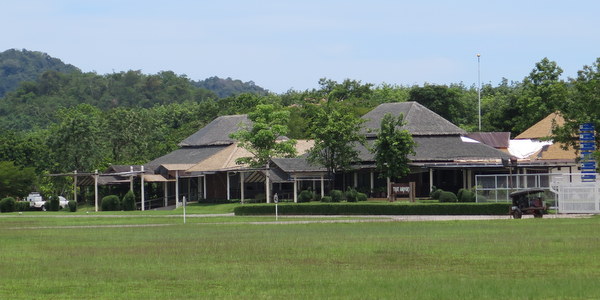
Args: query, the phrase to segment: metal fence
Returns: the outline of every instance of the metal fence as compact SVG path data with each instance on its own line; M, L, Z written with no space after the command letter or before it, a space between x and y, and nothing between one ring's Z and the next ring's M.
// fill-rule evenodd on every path
M564 178L564 174L558 174L544 173L542 174L509 174L487 175L476 175L475 181L476 189L476 202L480 203L491 202L510 202L510 193L519 190L530 188L540 188L548 191L547 196L551 196L550 199L554 199L554 196L550 188L553 181Z
M557 195L559 200L558 210L562 213L600 213L600 184L593 182L580 183L560 184L553 188Z

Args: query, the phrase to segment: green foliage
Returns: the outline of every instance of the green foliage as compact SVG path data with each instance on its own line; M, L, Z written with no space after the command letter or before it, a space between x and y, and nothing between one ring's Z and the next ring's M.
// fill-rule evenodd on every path
M368 198L367 194L360 192L358 192L357 195L357 200L360 201L367 201L368 199Z
M129 190L124 196L121 203L122 203L122 209L125 211L131 211L136 210L136 206L134 192L131 190Z
M380 173L380 177L385 178L402 178L410 173L409 160L408 155L415 155L414 147L416 146L411 134L406 130L400 128L406 124L403 120L403 116L401 113L397 118L386 112L381 122L380 129L378 133L377 138L374 143L374 152L377 169Z
M331 190L329 196L330 194L331 200L331 202L341 202L343 196L343 192L340 190Z
M289 111L281 110L276 110L275 106L271 104L262 104L256 106L255 110L248 114L248 118L253 122L251 129L242 129L230 135L230 137L239 141L239 146L244 148L250 152L253 156L238 158L235 162L239 164L247 164L253 167L264 167L273 157L295 157L296 153L295 147L296 141L290 140L280 141L279 138L285 136L288 130L287 125L289 117Z
M303 203L306 202L310 202L314 197L314 195L312 191L307 190L303 190L299 193L298 197L298 201Z
M58 196L55 195L50 197L49 201L47 201L46 206L47 210L52 211L59 211L60 209L60 202Z
M208 78L204 80L192 82L193 85L197 87L212 91L220 98L222 98L239 95L240 94L247 93L261 95L267 95L268 91L263 88L256 85L253 81L243 82L240 80L235 80L228 77L224 79L214 76Z
M48 54L36 51L10 49L0 53L0 98L4 97L6 93L14 90L23 82L36 80L41 74L47 71L53 71L65 73L74 72L78 72L79 69L69 64L65 64L61 60L49 56Z
M333 202L332 199L332 197L330 196L324 196L321 198L321 202L330 203L328 202Z
M10 197L7 197L0 200L0 212L6 213L7 212L14 212L16 208L16 202L14 198Z
M477 115L477 105L473 105L472 101L477 99L470 99L464 96L464 87L457 85L445 86L447 85L436 85L426 84L422 87L414 87L410 90L409 97L409 101L416 101L433 111L454 124L460 125L473 124Z
M391 204L347 203L332 203L330 204L290 204L280 205L278 211L280 215L506 215L510 204L506 203L487 203L483 204L471 203L450 203L428 204ZM266 205L249 205L239 206L234 209L234 213L238 216L249 215L267 215L274 214L273 206L268 204Z
M31 190L36 180L35 170L31 167L24 168L16 166L13 162L5 161L0 161L0 197L7 197L11 196L16 197L25 197Z
M114 195L108 195L110 196L106 196L101 199L101 210L104 211L120 211L121 209L121 204L118 196Z
M431 199L438 200L440 196L443 191L442 189L439 189L434 186L430 194Z
M457 196L459 202L475 202L476 200L475 193L469 189L467 189L461 188L458 192L456 196Z
M451 203L458 202L457 196L453 192L447 191L441 191L439 195L439 201L442 203Z
M68 203L68 208L70 212L76 212L77 210L77 202L73 200L69 200Z
M345 193L345 197L347 202L357 202L358 200L358 193L354 188L348 187Z
M26 201L16 201L15 210L20 212L29 211L30 209L30 202Z

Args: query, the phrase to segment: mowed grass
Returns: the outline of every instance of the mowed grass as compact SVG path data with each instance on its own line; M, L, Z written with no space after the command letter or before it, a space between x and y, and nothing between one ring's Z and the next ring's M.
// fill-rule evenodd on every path
M195 223L150 227L103 227L31 228L31 218L0 218L0 299L188 299L192 298L245 299L563 299L594 299L600 296L600 218L580 219L543 219L431 222L406 222L335 224L217 224ZM113 225L146 223L130 220L142 217L103 218ZM53 219L53 226L72 225L72 218L42 218L48 220ZM243 220L231 216L230 221Z

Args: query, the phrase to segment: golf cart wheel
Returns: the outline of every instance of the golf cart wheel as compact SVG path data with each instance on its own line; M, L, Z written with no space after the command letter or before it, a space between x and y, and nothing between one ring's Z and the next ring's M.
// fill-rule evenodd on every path
M521 219L522 217L522 212L518 210L516 210L512 212L512 215L514 219Z

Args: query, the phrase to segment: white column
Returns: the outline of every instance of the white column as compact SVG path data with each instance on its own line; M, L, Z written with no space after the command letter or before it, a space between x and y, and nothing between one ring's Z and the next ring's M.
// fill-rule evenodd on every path
M433 187L433 170L431 167L429 170L429 189L430 193Z
M242 204L244 203L245 193L244 188L245 190L245 174L244 172L240 172L240 186L241 190L240 197L241 198L240 200Z
M467 188L469 188L473 187L473 182L472 178L473 176L472 171L470 168L467 172L467 186L468 184Z
M74 173L74 202L77 203L77 183L78 179L77 174L77 170L75 170Z
M175 189L175 193L176 207L179 207L179 172L177 169L176 174Z
M168 183L166 180L164 183L163 181L164 198L164 206L166 207L168 204Z
M521 169L523 170L523 174L526 176L523 176L524 184L524 188L528 188L528 182L526 174L527 176L527 169L525 168Z
M98 212L98 179L99 175L98 174L98 170L95 170L94 178L94 182L95 204L95 211Z
M295 176L294 175L294 179L293 192L294 193L293 196L294 203L297 203L298 202L297 193L297 180Z
M355 171L353 175L353 186L354 188L358 187L358 173Z
M133 166L130 166L130 190L133 191L134 187L134 181L133 170Z
M324 190L325 183L324 185L324 177L322 174L320 178L321 180L321 197L322 199L325 195Z
M198 191L197 193L198 201L200 201L200 198L202 194L201 190L202 186L201 181L201 176L200 176L198 177L197 178L197 185Z
M226 180L227 196L227 200L230 200L230 179L229 172L226 172L226 178L227 176Z
M145 211L145 187L144 180L144 166L141 166L141 171L140 175L141 181L141 210L144 211Z
M269 163L267 163L266 166L265 177L266 175L265 184L266 202L269 203L271 203L270 191L270 187L269 168Z
M206 199L207 197L207 179L206 175L203 175L203 198Z

